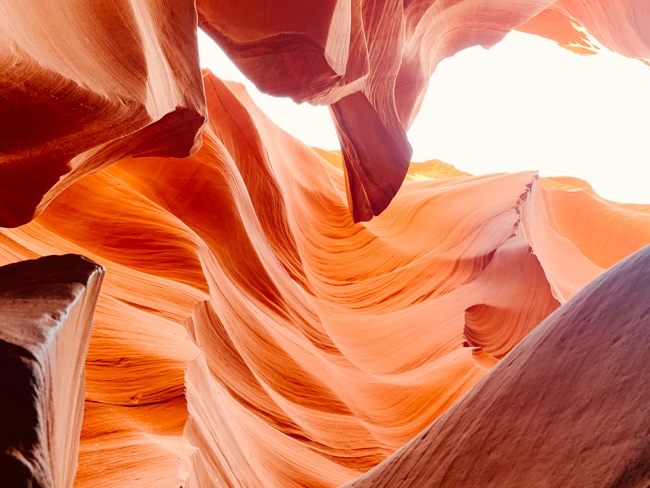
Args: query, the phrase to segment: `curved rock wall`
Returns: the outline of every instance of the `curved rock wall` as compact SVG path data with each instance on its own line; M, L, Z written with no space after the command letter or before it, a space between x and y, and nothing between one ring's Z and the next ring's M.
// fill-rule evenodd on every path
M193 1L148 2L143 0L112 0L108 2L67 1L55 3L36 0L0 2L0 181L0 226L12 227L24 224L40 213L58 193L82 177L127 157L149 155L184 157L200 148L200 131L205 119L205 104L201 82L196 35L196 14Z
M604 202L581 180L539 179L534 172L469 177L437 162L415 165L392 206L370 223L356 224L349 220L340 153L311 150L273 125L254 105L241 85L223 82L206 71L204 77L209 114L201 151L183 160L156 157L129 159L82 179L61 193L35 221L19 228L0 230L3 263L61 251L82 253L105 265L107 272L87 361L87 395L77 486L174 486L185 481L190 486L335 486L358 477L415 436L471 388L538 323L618 258L650 241L650 208ZM599 233L607 237L594 252L585 241L590 214L599 215Z

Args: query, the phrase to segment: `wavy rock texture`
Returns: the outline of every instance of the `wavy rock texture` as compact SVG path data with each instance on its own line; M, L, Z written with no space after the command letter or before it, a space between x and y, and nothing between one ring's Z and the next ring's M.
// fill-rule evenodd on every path
M367 221L384 210L395 196L408 170L411 152L406 133L416 116L435 68L441 60L471 46L493 46L514 28L553 39L578 53L593 53L595 48L584 28L607 47L629 57L650 60L650 5L642 0L599 0L588 4L579 0L442 1L426 0L402 1L321 0L307 4L298 0L267 0L259 1L197 0L200 26L221 46L235 63L261 90L274 95L290 97L299 102L329 104L342 147L345 166L348 201L355 221Z
M76 486L208 487L212 486L333 487L357 478L411 440L484 377L488 370L547 316L612 263L650 242L650 206L623 206L602 200L582 181L566 179L540 180L534 172L470 177L438 162L412 165L408 179L390 207L371 223L355 224L349 218L341 153L311 150L276 127L254 106L242 87L204 73L209 116L201 150L185 160L155 157L128 159L82 179L62 192L36 220L20 228L0 230L0 261L9 262L55 252L80 252L105 265L107 272L87 360L87 396ZM590 241L596 219L603 241L596 247Z
M650 251L650 245L623 261L588 285L535 329L465 397L392 457L347 487L364 488L437 486L442 487L473 487L478 486L527 487L645 487L650 483L650 368L647 360L650 354Z
M86 400L79 456L79 466L75 486L99 487L136 486L179 487L186 476L182 463L194 449L181 437L187 413L184 396L184 370L198 352L188 338L182 325L196 303L205 299L205 279L201 273L190 231L172 215L155 205L111 174L100 171L77 182L61 194L41 217L26 226L1 230L2 262L9 262L41 255L64 252L81 253L103 264L107 270L95 314L95 325L86 360ZM105 212L111 206L115 211Z
M0 1L0 197L0 226L14 227L28 222L43 210L56 195L79 178L127 157L151 155L183 157L195 152L200 145L200 130L204 122L205 108L198 58L196 35L196 12L192 0L155 1L133 0L44 2L39 0L26 0L18 2Z
M3 485L10 487L60 488L72 487L76 472L80 430L82 426L85 376L84 363L93 326L93 313L98 296L104 270L98 265L80 256L69 255L65 256L50 256L0 267L0 390L2 394L0 405L0 471Z
M579 0L561 0L554 3L538 15L516 29L556 40L560 45L580 54L592 54L596 49L590 39L591 35L606 47L627 57L650 62L650 33L648 29L650 22L650 5L646 2L638 0L599 0L587 3Z

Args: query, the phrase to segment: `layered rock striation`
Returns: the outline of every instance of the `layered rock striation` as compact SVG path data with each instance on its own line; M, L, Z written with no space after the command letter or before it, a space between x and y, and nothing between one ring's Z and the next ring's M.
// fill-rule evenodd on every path
M0 226L12 227L24 224L40 213L58 193L83 176L130 156L153 155L181 157L193 154L200 146L200 130L205 120L205 107L199 66L196 33L196 14L193 1L151 2L140 0L116 0L109 2L85 2L67 1L55 3L28 0L19 2L0 1L0 196Z
M581 487L610 486L641 487L650 484L650 408L647 399L650 394L650 369L647 359L650 353L650 249L650 245L616 265L589 284L538 326L466 396L397 453L346 488L417 487L425 486L452 487L498 486L503 487Z
M382 212L395 196L406 175L412 151L405 133L417 115L431 76L441 60L473 45L492 46L514 28L548 37L577 52L590 54L596 49L585 29L605 46L629 57L650 60L650 42L646 27L650 21L650 7L637 0L600 0L588 9L580 1L523 0L503 2L465 2L324 0L307 4L293 0L238 1L200 0L197 5L199 23L221 46L246 75L266 93L330 106L344 156L348 202L355 221L365 221ZM114 0L104 3L66 1L57 7L31 0L23 2L3 2L0 6L0 85L5 102L0 109L0 189L0 225L13 227L26 223L41 212L59 192L80 178L127 157L150 156L185 157L198 150L206 110L199 72L196 36L197 11L192 1L148 2L141 0Z
M276 96L288 96L296 101L329 105L343 151L348 203L355 221L367 221L384 210L395 196L407 173L412 150L405 134L416 117L428 86L428 81L441 60L471 46L493 46L514 28L547 37L578 53L593 53L597 49L591 35L607 47L628 57L650 60L650 6L639 0L599 0L587 6L581 1L526 0L522 1L396 1L323 0L306 4L298 0L278 1L274 0L230 2L226 0L198 0L199 24L224 50L245 75L263 91Z

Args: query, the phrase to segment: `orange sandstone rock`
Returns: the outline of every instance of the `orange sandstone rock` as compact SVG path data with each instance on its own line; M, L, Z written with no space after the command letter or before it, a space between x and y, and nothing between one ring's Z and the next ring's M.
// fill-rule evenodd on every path
M432 423L456 443L468 425L477 430L456 451L465 465L492 460L471 442L492 446L507 459L524 456L532 438L512 428L502 400L508 393L526 400L527 412L514 405L514 416L527 425L532 411L553 426L548 457L521 473L492 465L471 472L449 469L459 484L483 475L526 487L565 459L552 456L568 452L582 462L580 472L619 484L647 482L640 445L620 441L619 459L593 447L593 457L610 470L603 474L584 457L595 444L593 422L617 422L604 438L614 446L617 436L647 440L635 411L621 416L620 397L642 410L630 366L642 373L643 336L644 300L625 302L646 288L631 284L647 264L643 254L597 283L566 309L578 323L591 317L595 335L555 314L538 330L537 325L611 265L650 242L650 208L603 201L583 182L565 178L539 179L534 172L473 177L433 162L411 165L406 131L415 118L431 75L441 60L471 45L491 46L514 28L548 37L578 52L593 52L592 42L579 25L605 45L629 57L648 58L650 12L643 1L599 0L588 8L574 0L464 1L198 1L199 22L263 91L330 106L342 146L341 153L311 150L277 128L254 106L242 87L198 71L195 4L186 0L45 3L31 0L0 5L0 226L24 226L0 230L0 264L56 253L83 253L108 269L87 356L85 416L81 436L76 487L339 486L372 469ZM39 458L30 469L39 484L71 485L74 468L77 412L69 430L61 416L64 394L55 400L52 461L42 444L30 444L22 456ZM390 486L426 483L418 475L446 465L429 462L422 437L368 476ZM491 408L510 442L498 444L476 419ZM55 340L81 357L85 346L67 338ZM414 476L399 480L392 470L411 463ZM57 387L66 378L46 371L41 378ZM586 382L570 391L562 386L578 373ZM584 400L601 394L606 404L602 412ZM619 339L610 324L632 331ZM495 373L476 389L471 389L496 365ZM519 387L528 380L549 392ZM619 322L600 323L614 309ZM561 431L574 418L570 440ZM642 460L626 468L622 458ZM462 404L444 413L469 391ZM626 350L634 361L621 362Z
M182 157L192 154L200 145L200 130L204 122L205 108L198 59L196 35L196 13L192 1L155 2L118 0L107 2L46 2L28 0L0 3L0 175L0 226L16 226L26 223L41 212L59 192L80 178L127 157L153 155Z
M552 4L537 16L516 28L522 31L540 35L555 40L561 45L580 54L591 54L596 51L589 39L590 34L606 47L625 56L647 61L650 57L650 34L648 28L650 24L650 5L642 0L598 0L587 3L579 0L560 0Z
M93 325L93 313L103 275L102 267L78 255L44 257L0 267L0 390L2 394L0 405L0 470L3 485L10 487L26 486L42 488L57 488L72 487L76 472L85 393L84 362Z
M645 247L594 280L535 329L479 384L435 422L382 464L346 487L464 487L487 486L512 487L594 487L599 486L640 487L650 484L650 409L647 399L650 394L649 340L650 322L650 247Z
M650 21L650 9L641 0L600 0L588 8L578 1L525 0L492 2L324 0L307 4L294 0L238 1L198 0L199 24L222 46L243 72L267 93L330 105L344 154L348 202L355 221L365 221L382 212L396 195L409 168L411 149L405 134L416 116L433 72L440 61L469 46L495 44L514 28L551 38L580 53L593 52L593 47L580 25L606 46L632 58L650 59L650 40L645 28ZM19 226L40 213L59 192L81 177L128 157L149 156L186 157L198 149L205 111L196 47L196 13L193 2L182 0L164 3L118 0L100 3L66 3L55 7L31 0L0 4L0 89L6 102L0 108L0 226Z
M183 470L193 449L181 436L187 415L183 382L185 367L199 353L187 336L182 324L194 305L207 296L200 289L206 285L195 255L188 259L188 231L172 216L105 172L100 172L82 179L63 192L38 219L18 229L3 229L2 261L19 259L19 255L48 254L55 252L81 252L103 264L107 271L95 315L95 325L86 360L86 402L79 454L79 468L74 486L107 488L117 486L180 486L187 476ZM113 205L113 212L106 212L107 205Z

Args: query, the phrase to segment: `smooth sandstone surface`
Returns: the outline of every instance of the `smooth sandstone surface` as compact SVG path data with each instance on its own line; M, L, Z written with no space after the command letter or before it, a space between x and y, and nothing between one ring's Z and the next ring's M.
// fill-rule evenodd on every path
M468 394L428 428L379 466L346 487L469 487L482 486L515 487L647 487L650 483L650 367L650 245L599 276L538 326Z
M203 73L209 116L200 151L188 158L134 158L83 178L62 192L37 219L21 228L0 230L0 255L4 263L55 252L83 253L106 267L107 274L96 312L96 324L87 359L87 395L76 486L108 487L115 486L337 486L360 477L417 435L466 393L542 320L615 261L650 243L650 207L618 205L601 199L580 179L539 179L534 172L472 176L437 161L414 164L393 204L371 223L352 223L347 207L342 153L310 149L269 122L240 86ZM594 249L587 237L595 221L604 240Z
M13 227L26 223L41 212L58 193L80 178L127 157L149 155L182 157L194 153L200 146L200 130L205 120L205 106L200 74L196 36L196 12L192 0L155 1L133 0L44 2L39 0L0 1L0 165L0 226Z
M29 260L0 267L0 390L2 394L0 405L0 470L3 486L12 487L61 488L72 487L76 472L85 393L85 358L93 326L93 312L98 297L104 271L101 266L78 255L63 255Z

